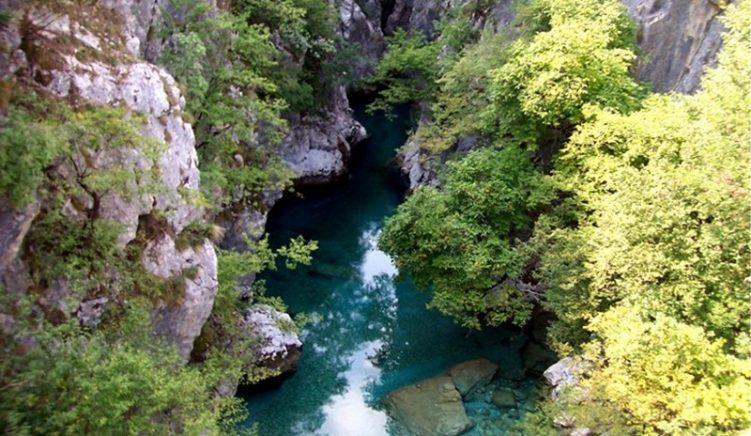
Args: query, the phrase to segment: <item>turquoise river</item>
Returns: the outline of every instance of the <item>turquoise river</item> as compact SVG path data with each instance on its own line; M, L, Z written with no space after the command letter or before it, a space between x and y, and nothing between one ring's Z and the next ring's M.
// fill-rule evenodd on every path
M405 142L411 123L408 111L400 110L392 121L381 115L370 115L358 107L355 116L368 130L370 138L358 146L352 158L351 175L347 181L321 192L312 192L283 199L270 213L268 230L272 244L277 246L298 235L318 241L319 247L310 266L290 271L282 269L264 275L269 295L282 297L292 314L303 312L311 318L303 332L304 351L297 372L280 383L260 389L242 390L239 395L245 400L249 413L248 425L257 424L261 436L313 435L362 436L401 433L397 425L389 421L379 402L384 395L395 389L438 374L455 364L473 358L486 357L500 366L500 373L521 372L520 349L526 339L518 329L497 329L476 333L457 326L452 320L426 308L428 297L415 289L409 280L396 281L396 270L389 257L377 248L376 241L386 218L393 214L405 195L405 188L393 164L396 149ZM464 404L473 421L495 418L500 424L493 427L475 426L471 434L501 434L505 422L496 410L488 410L485 404ZM528 388L535 381L523 379L522 384Z

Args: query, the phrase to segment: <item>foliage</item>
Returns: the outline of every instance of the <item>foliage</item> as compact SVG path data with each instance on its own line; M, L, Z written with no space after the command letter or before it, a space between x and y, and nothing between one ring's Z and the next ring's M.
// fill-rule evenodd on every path
M550 333L552 343L561 353L581 352L593 365L582 385L588 394L563 405L563 413L576 415L577 423L588 426L588 417L576 410L581 407L614 410L635 434L734 434L748 427L751 385L748 283L748 230L750 226L748 145L751 141L751 57L751 2L742 2L726 11L728 27L718 67L705 73L702 91L692 96L655 96L645 101L644 108L627 116L602 109L586 109L588 120L578 129L558 160L555 178L559 187L569 192L569 200L539 222L533 243L542 254L539 275L548 285L547 306L559 316Z
M0 151L0 191L15 207L22 207L33 201L44 180L44 173L53 163L55 159L64 157L75 172L72 189L83 189L91 196L99 196L111 190L124 194L129 191L128 186L134 184L138 178L143 178L142 189L147 189L155 174L146 174L134 165L101 169L97 163L98 156L102 151L123 148L133 148L141 150L150 160L156 160L160 146L156 142L145 139L138 131L143 120L120 107L81 107L74 110L50 99L40 97L26 89L17 88L12 95L9 117L6 124L0 128L0 143L4 144Z
M444 87L455 88L462 85L454 82L457 78L461 80L468 79L470 87L477 88L477 83L472 79L477 76L482 76L491 69L486 64L500 65L494 56L472 57L472 55L489 54L491 44L485 44L478 48L472 49L474 43L480 38L481 32L473 27L472 22L479 16L489 16L495 1L461 2L448 10L442 18L435 23L436 37L427 38L421 33L411 34L399 28L387 39L388 49L376 67L375 73L366 82L378 91L377 98L369 106L369 111L383 111L388 113L393 105L401 103L433 103L444 94ZM472 72L471 78L454 75L446 79L450 83L446 86L439 81L458 59L465 59L461 68ZM492 32L486 32L485 40L499 40L491 36ZM474 94L469 94L464 96L469 105ZM467 46L475 52L470 54L462 52ZM445 121L452 115L457 114L446 111Z
M313 251L318 250L318 245L316 241L312 241L306 242L302 236L290 240L289 245L281 247L277 250L278 254L285 258L285 267L289 269L293 269L300 265L309 265L312 259L311 256Z
M513 238L530 226L529 213L551 201L552 191L541 175L534 169L524 151L511 147L500 150L484 149L471 152L466 158L449 164L440 190L432 187L419 187L387 222L379 242L380 246L392 256L400 271L413 277L418 286L432 290L433 298L431 304L442 312L453 316L464 325L478 329L483 323L498 324L508 321L521 325L528 319L531 308L530 296L508 287L501 286L505 279L519 277L524 266L523 256L515 252Z
M207 4L175 0L172 5L180 12L166 17L180 16L188 18L168 20L163 33L172 35L172 43L160 59L187 91L187 108L193 120L203 177L203 191L214 203L226 207L238 205L259 203L261 194L267 190L284 189L289 183L291 173L281 161L273 146L281 141L285 125L279 114L286 104L276 96L277 86L268 76L267 71L278 67L277 59L278 53L271 40L271 33L266 27L248 23L248 15L226 13L208 14Z
M748 145L751 140L751 105L748 97L751 86L748 77L748 35L732 30L727 34L719 68L705 76L705 91L690 97L655 97L647 101L643 110L626 116L600 110L591 111L592 120L581 127L568 144L559 161L557 179L561 188L574 193L579 204L578 227L551 230L542 260L541 278L551 285L547 301L563 322L579 329L592 316L617 301L626 299L654 312L665 313L691 325L701 326L733 343L747 343L749 305L747 296L749 216ZM739 21L743 15L737 13L730 18Z
M509 61L493 72L489 92L494 103L485 116L496 134L533 146L548 129L566 129L582 121L582 108L589 103L626 112L636 107L642 90L629 75L629 68L634 60L634 28L626 14L625 7L615 0L535 0L533 17L539 22L529 25L538 30L529 38L521 38L510 47Z
M67 150L67 145L60 134L61 127L53 122L46 122L42 120L33 120L28 113L12 109L7 123L0 131L0 141L3 145L0 149L0 191L15 207L23 207L33 200L38 189L42 183L44 177L43 170L51 163L53 159Z
M186 366L174 349L148 333L148 313L136 306L129 310L129 318L115 337L106 337L102 331L84 332L73 322L55 326L40 320L16 327L14 336L4 331L1 343L4 357L0 363L1 385L4 393L0 400L0 423L6 432L13 434L34 434L42 430L46 433L65 434L124 434L220 433L222 417L231 418L240 410L233 399L220 399L213 397L208 383L214 376L205 372L206 368Z
M549 341L561 355L579 353L591 363L579 390L567 392L556 402L548 402L522 422L521 434L555 434L554 420L562 416L574 417L578 426L615 434L732 434L749 426L751 368L748 363L751 347L748 290L751 216L748 155L751 127L751 1L729 6L719 65L705 74L702 90L693 96L645 96L643 88L627 75L633 59L634 30L622 5L613 0L534 0L520 10L519 38L510 46L486 36L462 49L447 65L425 64L434 83L430 122L420 127L414 139L431 155L450 151L461 138L476 137L480 144L503 143L503 150L482 149L446 165L439 188L420 187L387 223L380 242L403 273L412 275L419 286L433 293L432 305L470 327L506 322L524 323L535 300L511 279L529 279L524 270L534 268L533 281L546 288L542 304L557 317L549 331ZM543 177L528 159L535 150L539 160L552 150L553 175ZM409 83L399 97L406 96L422 83ZM422 50L425 43L415 43L410 50ZM492 103L483 110L486 93ZM531 227L534 237L525 241ZM499 306L489 304L492 295Z
M5 357L0 364L0 427L13 434L51 433L68 434L231 434L242 412L237 399L217 396L215 390L232 380L258 381L271 375L247 359L248 340L216 335L208 346L195 345L201 355L188 365L173 347L154 335L150 315L156 303L177 304L184 296L186 278L192 278L198 267L188 268L172 278L163 279L146 272L142 258L145 244L166 234L175 239L177 250L189 250L221 236L221 229L199 220L173 236L161 210L140 217L136 238L123 248L118 242L122 227L99 216L100 199L114 190L125 199L157 190L158 165L146 172L133 162L115 166L101 158L126 149L139 149L152 162L159 158L164 146L141 136L143 117L118 107L71 106L18 86L12 100L8 118L0 128L0 193L19 208L41 197L44 201L24 241L21 257L30 279L26 297L5 295L9 302L2 305L2 317L12 316L0 333L0 346ZM284 133L285 123L279 115L286 106L275 76L281 57L268 25L253 21L246 11L212 13L206 3L174 0L166 14L169 43L162 60L174 72L187 98L185 120L194 123L206 195L221 208L260 206L263 192L288 187L290 174L275 150ZM250 253L221 253L219 261L219 293L208 328L221 333L236 327L245 306L238 291L238 280L274 266L280 255L289 268L309 261L316 244L297 239L274 252L261 240ZM334 35L328 4L317 0L296 0L306 37L305 56L320 55L320 60L306 60L305 71L312 72L333 49L328 37ZM109 297L100 325L81 327L71 318L70 303L101 296Z
M421 34L411 35L399 28L388 40L388 50L378 64L370 81L385 88L379 92L378 97L369 107L369 111L389 111L393 105L400 103L432 100L436 92L436 81L439 75L438 59L441 47L436 43L427 42Z
M433 97L435 101L430 108L431 122L420 125L414 136L420 147L431 155L436 155L450 149L462 138L483 136L484 125L482 114L490 103L488 91L490 73L507 61L508 44L506 35L487 32L481 36L478 42L467 46L446 69L437 82L439 88Z
M632 421L643 425L641 434L674 434L696 432L707 434L732 434L747 427L751 422L748 413L748 406L751 402L751 362L723 353L724 341L715 339L700 327L685 324L665 315L647 315L643 308L620 305L597 317L590 326L599 339L587 348L586 354L591 361L599 364L592 372L592 376L586 383L594 397L594 401L607 401L625 413Z
M328 2L320 0L284 0L280 1L258 0L243 0L233 4L234 11L245 13L251 23L263 25L279 36L282 59L281 68L269 69L266 74L277 84L279 94L288 104L292 111L307 112L316 110L327 100L329 92L346 78L350 59L343 59L337 54L342 49L350 54L346 49L346 43L335 34L336 22L336 13ZM291 59L282 53L289 53Z

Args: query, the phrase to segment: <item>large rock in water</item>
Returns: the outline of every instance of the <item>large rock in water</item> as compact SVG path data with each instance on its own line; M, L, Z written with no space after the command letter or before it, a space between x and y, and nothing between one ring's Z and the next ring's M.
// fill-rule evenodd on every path
M295 371L302 352L302 345L291 318L288 314L280 312L268 305L256 304L246 310L242 323L245 332L251 338L252 344L250 350L256 363L261 366L279 372L280 374Z
M449 370L450 375L456 388L462 396L466 396L471 392L490 383L498 369L497 365L483 358L460 363Z
M465 411L460 394L457 390L451 377L447 375L437 376L397 390L389 394L383 401L392 415L409 430L419 436L453 436L458 435L470 429L473 425Z
M313 114L289 116L289 133L283 141L280 150L283 159L294 173L297 183L311 185L330 183L338 179L347 173L349 160L352 147L365 138L367 134L364 127L353 118L345 90L342 86L332 92L326 110Z

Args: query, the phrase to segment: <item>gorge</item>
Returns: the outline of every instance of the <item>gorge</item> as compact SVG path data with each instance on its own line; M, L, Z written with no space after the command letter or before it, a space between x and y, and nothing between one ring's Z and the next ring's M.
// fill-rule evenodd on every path
M502 435L738 434L751 427L751 344L748 291L749 226L748 145L751 141L751 4L748 0L274 0L0 0L0 377L0 427L8 434L141 434Z
M361 106L354 115L372 135L357 147L352 163L351 178L330 192L309 193L301 199L284 199L270 212L268 230L274 244L282 245L287 240L300 234L319 243L311 265L293 270L268 273L266 284L269 295L281 297L293 313L304 312L310 319L301 336L305 346L297 372L279 386L261 392L242 394L247 402L251 422L258 422L260 433L271 435L300 434L341 434L378 435L387 433L387 416L380 403L389 392L440 373L461 362L478 358L488 358L501 365L500 378L516 385L518 395L525 395L535 384L536 376L526 377L521 359L523 346L529 341L521 330L503 328L473 333L459 327L449 318L424 308L428 300L407 281L395 282L396 270L388 256L375 246L384 218L391 215L403 197L405 188L393 164L396 149L404 143L410 124L408 112L403 107L392 122L381 115L367 115ZM496 419L496 432L503 432L511 424L503 423L500 409L490 416L487 405L482 398L468 406L475 421L491 428L490 419Z

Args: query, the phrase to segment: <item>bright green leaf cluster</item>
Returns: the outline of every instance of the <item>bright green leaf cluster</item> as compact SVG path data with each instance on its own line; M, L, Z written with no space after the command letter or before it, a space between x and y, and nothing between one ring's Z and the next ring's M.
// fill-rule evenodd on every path
M432 306L454 317L464 325L477 328L484 324L498 324L508 321L521 325L527 321L531 308L531 297L503 284L506 279L519 277L524 267L524 257L514 249L513 237L527 230L531 222L529 214L551 200L553 192L543 177L531 164L526 152L510 146L501 150L483 149L473 151L465 158L449 164L440 189L420 186L387 222L379 243L384 250L391 254L400 270L411 275L419 287L433 290Z

